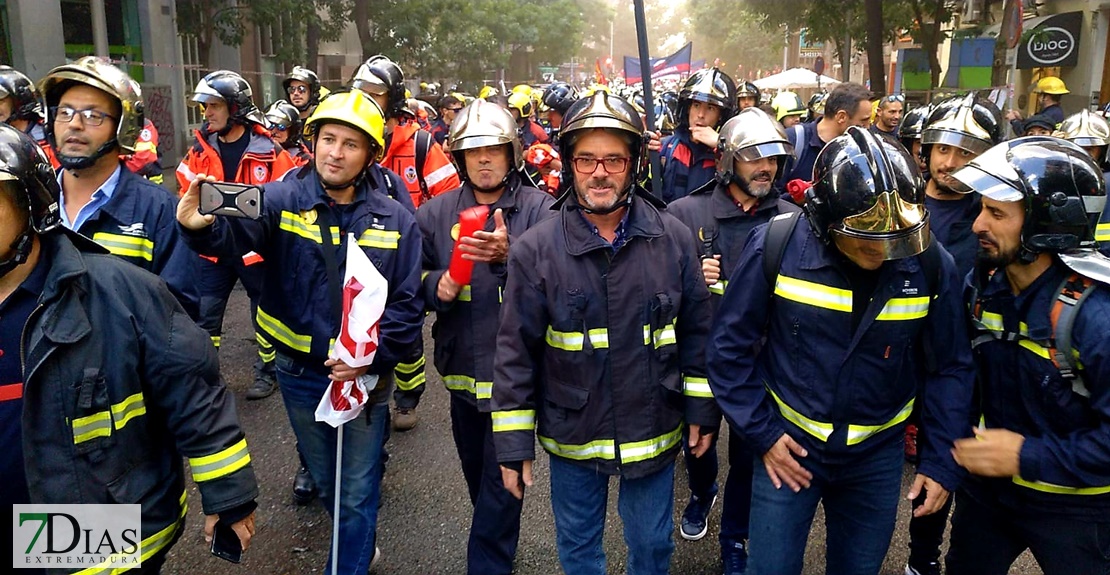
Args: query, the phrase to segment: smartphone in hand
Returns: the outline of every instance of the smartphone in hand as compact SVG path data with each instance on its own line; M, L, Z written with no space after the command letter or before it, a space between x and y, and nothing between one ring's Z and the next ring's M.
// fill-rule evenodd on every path
M215 525L210 550L213 555L220 558L237 564L241 562L243 550L239 537L234 531L229 523L219 520Z
M210 182L206 181L201 183L199 190L200 195L199 212L204 215L212 214L258 220L262 216L263 196L261 188L257 186L223 182Z

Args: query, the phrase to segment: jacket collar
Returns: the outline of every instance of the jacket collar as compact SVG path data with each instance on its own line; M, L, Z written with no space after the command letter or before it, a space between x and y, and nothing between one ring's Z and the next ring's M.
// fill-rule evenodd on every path
M41 324L44 337L54 343L74 343L91 332L91 325L84 310L73 297L66 297L71 294L79 298L86 294L83 278L89 273L82 253L108 253L104 249L82 236L67 229L60 230L39 236L49 267L45 287L39 301L43 306L56 302L45 310ZM28 367L33 364L28 356Z
M136 218L136 208L137 200L132 192L138 180L144 179L121 164L120 169L120 175L112 195L108 201L99 210L110 216L117 221L126 224L133 223ZM97 218L97 213L88 219L93 220Z
M519 210L519 191L523 185L519 175L511 175L505 190L497 201L490 205L490 213L497 209L501 209L504 216ZM470 183L464 182L457 197L456 212L478 205L473 189Z
M832 243L826 245L815 236L805 216L801 216L795 229L794 238L802 241L802 246L798 254L799 268L807 270L814 270L827 267L837 269L847 265L853 265L844 258ZM901 273L914 273L921 267L917 257L909 257L885 263L880 269L886 274L887 270L891 270Z
M568 253L573 256L578 256L597 249L608 249L612 246L592 230L588 222L580 213L576 213L580 208L576 196L571 188L568 197L561 207L561 215L563 231ZM652 238L663 236L664 228L661 213L654 203L642 195L650 193L636 185L633 191L633 196L627 217L625 232L629 242L635 237Z
M248 155L259 157L276 156L275 147L276 145L270 137L268 132L263 128L255 124L246 126L246 132L243 137L249 137L248 145L244 152L244 158ZM203 134L206 138L206 143L210 149L216 150L218 142L218 133L198 130L198 139ZM202 129L206 128L207 124Z
M396 201L387 196L385 180L387 176L379 164L373 164L366 171L365 177L361 179L356 188L354 203L361 203L364 209L375 215L384 216L393 213L389 208L388 202ZM308 211L322 206L327 207L332 201L320 183L314 167L310 164L303 167L286 178L310 193L296 194L297 210L302 211ZM406 189L400 193L408 193Z

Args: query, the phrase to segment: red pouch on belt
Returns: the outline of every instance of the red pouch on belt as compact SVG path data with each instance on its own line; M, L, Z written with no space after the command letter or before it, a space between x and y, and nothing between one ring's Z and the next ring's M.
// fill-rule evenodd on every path
M463 258L459 248L462 237L473 237L475 232L483 229L489 213L489 205L480 205L466 209L460 213L457 228L457 234L452 234L456 238L448 271L452 279L460 285L468 285L471 280L474 262Z

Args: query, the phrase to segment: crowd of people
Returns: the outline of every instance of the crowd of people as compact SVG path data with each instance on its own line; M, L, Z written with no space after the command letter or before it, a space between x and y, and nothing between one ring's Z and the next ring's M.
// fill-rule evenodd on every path
M1063 113L1058 102L1067 88L1055 77L1037 84L1039 113L1025 119L976 94L955 95L907 110L907 99L845 82L805 103L793 92L769 96L713 67L697 71L657 99L661 130L647 130L643 95L631 89L580 88L564 82L468 94L423 83L413 98L400 65L380 54L363 62L345 87L327 91L313 70L297 65L283 81L286 98L260 108L244 76L224 69L203 76L189 97L205 117L177 170L178 198L162 186L156 131L144 117L141 89L123 70L92 56L57 67L36 84L11 67L0 67L0 369L0 499L11 504L141 503L142 572L157 573L184 528L186 457L212 535L217 523L230 525L244 550L251 544L259 492L247 442L217 360L225 309L236 281L248 292L259 352L247 400L261 400L280 390L300 459L291 494L301 505L319 499L335 518L339 536L324 569L361 575L381 559L377 528L387 437L414 428L427 370L422 334L426 314L434 315L432 365L449 391L451 430L473 511L466 554L468 574L511 574L538 445L547 452L559 563L566 574L606 574L602 542L611 477L617 477L629 574L667 573L676 541L705 538L712 506L722 498L719 550L725 575L799 574L816 508L825 509L827 573L877 574L891 544L900 497L913 500L907 575L939 575L947 528L946 574L1002 575L1028 549L1047 575L1110 573L1110 361L1110 260L1102 255L1110 125L1100 112ZM345 242L356 242L389 285L374 363L360 368L330 356L341 323ZM342 466L337 472L337 430L314 416L329 384L376 375L364 412L344 426ZM208 181L260 187L265 200L257 218L202 213L200 187ZM681 458L691 495L674 526L675 465ZM901 494L905 461L916 469L908 493ZM479 232L459 234L466 217L480 218ZM659 154L663 173L650 174L650 155ZM451 260L474 264L464 278ZM717 453L727 423L728 453Z

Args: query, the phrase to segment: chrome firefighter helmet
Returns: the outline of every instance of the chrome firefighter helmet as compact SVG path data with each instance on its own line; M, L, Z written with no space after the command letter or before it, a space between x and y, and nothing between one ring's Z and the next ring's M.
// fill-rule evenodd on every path
M710 68L697 71L686 80L678 95L677 119L679 127L689 128L689 113L691 102L696 101L711 104L720 108L720 114L717 124L714 128L719 128L726 121L735 115L737 105L736 86L731 77L716 68Z
M288 96L292 81L299 81L307 84L308 88L309 98L304 107L297 107L298 110L302 112L318 104L321 97L321 83L316 73L310 69L300 66L295 66L290 73L283 81L283 90Z
M48 140L56 150L54 117L60 100L65 92L75 84L84 84L104 92L120 103L120 117L116 119L116 137L101 146L89 157L66 157L58 151L57 155L64 168L79 169L91 166L98 159L118 147L126 153L134 153L136 144L144 125L144 106L139 86L123 71L102 58L87 55L71 63L54 68L41 80L39 88L46 106L47 118L44 128Z
M932 144L947 144L979 155L1002 140L1002 116L1000 110L989 100L970 94L942 101L930 113L922 133L922 154L927 163Z
M903 145L908 150L912 150L912 145L914 141L921 140L923 135L924 127L932 109L929 105L914 108L905 113L898 128L899 139Z
M754 98L754 106L759 106L761 102L761 94L759 89L753 82L745 81L738 86L736 98L738 103L741 98Z
M200 80L196 86L191 101L199 104L203 104L216 100L220 100L226 103L231 121L242 125L256 124L261 126L265 124L265 118L253 101L253 92L248 82L238 73L227 70L220 70L210 73Z
M735 160L751 161L768 157L776 157L778 165L777 174L781 174L786 161L793 153L793 146L789 143L783 126L767 113L754 106L741 111L722 126L719 137L716 175L718 182L725 185L735 180Z
M23 73L9 66L0 66L0 99L11 97L15 100L11 116L7 121L14 119L37 121L41 119L43 114L40 108L39 93L33 82Z
M1066 265L1081 273L1088 274L1083 262L1103 261L1107 265L1098 264L1100 277L1109 277L1110 261L1097 255L1095 230L1106 201L1106 189L1101 171L1085 150L1071 142L1048 136L1028 136L1004 142L991 148L951 174L959 182L957 190L964 193L975 192L999 202L1023 201L1025 212L1019 256L1023 261L1031 262L1042 252L1058 253Z
M508 146L510 151L510 171L524 169L524 156L516 124L511 114L499 105L480 99L476 99L457 114L450 127L447 143L452 159L461 178L469 183L464 154L464 150L496 146Z
M384 55L375 55L365 61L356 71L351 82L351 87L375 95L386 95L387 103L384 110L389 118L396 118L410 113L406 105L406 89L404 83L404 75L399 65Z
M1060 125L1054 136L1071 142L1085 149L1092 148L1102 148L1101 158L1096 161L1104 171L1110 164L1107 158L1108 145L1110 147L1110 123L1103 117L1085 109L1080 112L1067 117Z
M836 244L841 251L848 241L882 254L882 260L893 260L917 255L927 248L930 238L929 221L922 178L916 163L901 145L853 125L842 135L829 142L816 157L813 173L813 185L806 193L806 200L803 208L815 235L823 241Z

